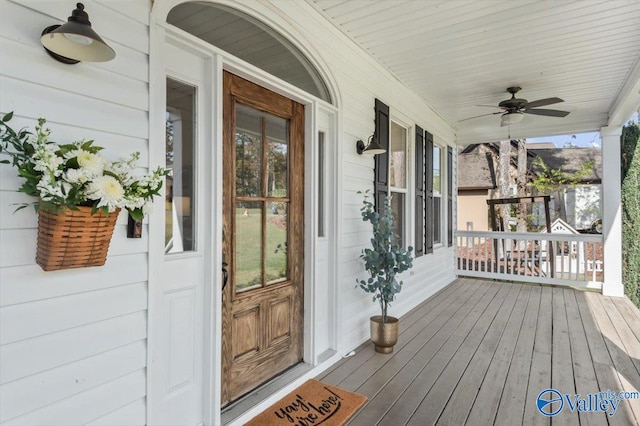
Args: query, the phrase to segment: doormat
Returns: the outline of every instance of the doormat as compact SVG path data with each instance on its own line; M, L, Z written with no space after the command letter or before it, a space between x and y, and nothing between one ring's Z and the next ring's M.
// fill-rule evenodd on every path
M247 426L314 426L318 425L329 426L341 426L368 400L365 396L344 390L313 379L311 379L290 393L244 425Z

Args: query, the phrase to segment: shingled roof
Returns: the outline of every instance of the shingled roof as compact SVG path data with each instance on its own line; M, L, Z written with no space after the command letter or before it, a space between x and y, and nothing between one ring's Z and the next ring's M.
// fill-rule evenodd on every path
M574 173L580 169L582 165L593 160L594 166L590 173L581 179L579 183L590 184L594 184L601 183L602 171L602 155L601 151L595 148L554 148L552 149L528 149L528 169L535 174L538 170L532 164L536 157L541 157L545 164L552 169L560 169L566 173Z
M476 150L466 153L460 153L458 157L458 190L468 190L491 189L496 188L495 172L493 168L493 163L491 157L482 152Z
M542 149L528 148L527 153L527 169L534 174L538 171L532 164L539 155L546 165L553 169L560 169L566 173L576 173L585 162L594 161L594 167L591 172L579 181L584 184L594 184L601 183L602 169L602 152L595 148L546 148ZM482 149L477 149L480 144L467 146L458 153L458 190L472 190L493 189L497 187L495 173L494 164ZM497 144L486 143L485 146L497 154L498 148ZM517 166L513 157L512 167ZM511 144L517 148L517 145Z

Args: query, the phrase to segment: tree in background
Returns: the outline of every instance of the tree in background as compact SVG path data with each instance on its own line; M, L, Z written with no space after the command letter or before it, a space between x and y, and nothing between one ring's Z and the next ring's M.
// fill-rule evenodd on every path
M555 169L548 166L539 155L532 163L532 169L536 171L534 179L531 181L531 185L536 194L543 195L551 195L553 199L560 218L567 220L566 213L564 192L566 188L576 186L584 177L589 175L595 166L595 162L593 160L583 163L579 169L572 173L564 172L561 168Z
M509 188L511 179L510 172L511 150L511 140L501 140L499 147L499 155L498 159L499 165L498 173L499 181L499 192L500 198L509 198ZM501 222L500 230L504 231L509 229L510 209L508 204L499 205Z
M624 127L621 137L622 199L622 222L623 281L626 294L634 304L640 308L640 129L637 123L631 123Z
M518 197L522 197L526 196L527 188L527 149L525 140L518 140L517 179L517 193ZM523 203L517 204L517 216L518 220L517 225L517 232L527 232L527 205Z

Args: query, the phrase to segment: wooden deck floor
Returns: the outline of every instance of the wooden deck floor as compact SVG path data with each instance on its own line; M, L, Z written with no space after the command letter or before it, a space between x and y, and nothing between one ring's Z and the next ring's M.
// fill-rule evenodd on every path
M342 361L319 377L323 381L368 396L368 402L350 421L349 425L521 425L547 424L560 425L640 425L640 399L622 401L613 417L603 413L571 412L566 404L560 414L551 418L543 416L536 408L536 398L543 389L554 388L562 393L583 395L609 390L640 391L640 313L627 298L609 298L596 293L557 288L495 282L461 278L401 318L401 335L392 355L376 354L370 341L357 349L355 355Z

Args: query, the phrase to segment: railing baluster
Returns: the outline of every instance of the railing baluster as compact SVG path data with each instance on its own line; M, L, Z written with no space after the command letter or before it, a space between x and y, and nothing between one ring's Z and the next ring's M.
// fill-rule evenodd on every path
M593 287L593 283L602 281L600 253L603 239L601 235L573 234L498 232L457 231L456 240L457 271L462 275L504 279L509 277L514 280L553 284L580 285Z
M576 242L576 278L575 276L576 281L582 280L583 276L581 276L580 269L584 269L584 265L581 254L581 248L582 242Z
M471 240L471 251L472 261L472 265L471 267L473 271L477 271L477 267L475 246L476 239L474 236Z

